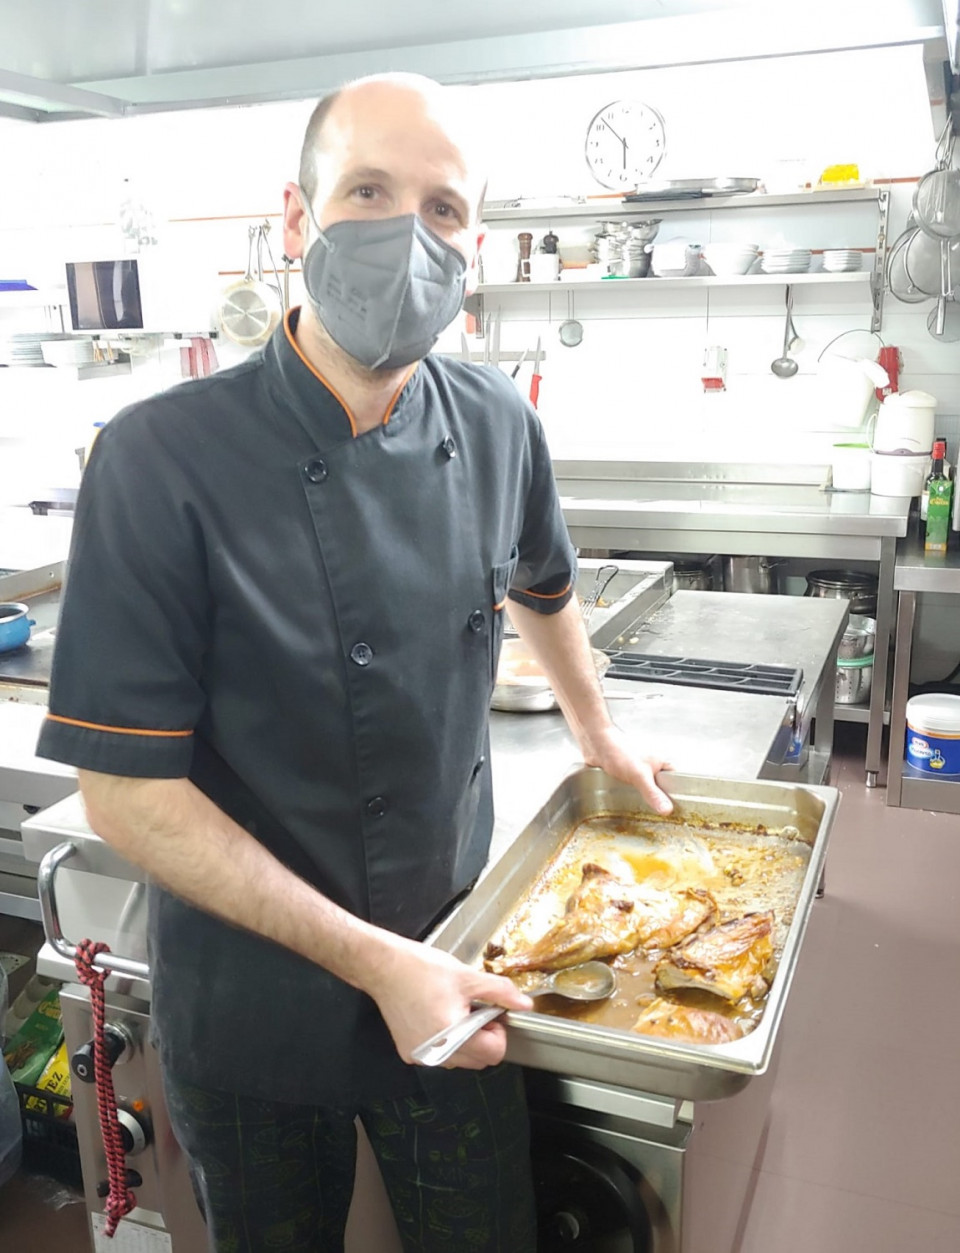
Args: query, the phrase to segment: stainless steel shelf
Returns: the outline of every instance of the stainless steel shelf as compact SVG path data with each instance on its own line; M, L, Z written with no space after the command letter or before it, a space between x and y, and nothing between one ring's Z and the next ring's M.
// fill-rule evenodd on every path
M776 194L756 193L748 195L688 199L625 204L616 201L596 200L581 204L552 207L491 207L483 209L483 222L514 221L547 221L555 219L585 218L600 220L614 220L655 216L665 212L707 212L731 209L762 209L813 204L833 204L845 202L877 203L886 189L869 187Z
M544 283L524 283L516 282L479 285L475 293L480 296L495 293L522 293L603 291L644 289L652 292L660 290L741 286L752 287L779 285L809 285L846 283L865 284L871 280L871 270L830 274L821 272L774 275L696 276L669 278L656 277L599 279L571 281L552 281Z
M854 705L842 703L835 703L834 715L837 720L857 723L868 724L870 720L870 705ZM883 725L889 725L890 719L890 711L885 709L883 715Z
M932 779L928 780L910 776L903 776L901 783L900 807L920 809L943 813L960 814L960 782Z

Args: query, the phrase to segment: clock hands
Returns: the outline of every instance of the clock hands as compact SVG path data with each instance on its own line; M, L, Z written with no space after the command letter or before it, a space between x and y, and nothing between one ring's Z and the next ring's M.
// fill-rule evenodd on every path
M621 143L622 147L623 168L626 170L627 166L627 151L628 145L626 140L621 137L605 119L601 117L601 121L611 132L617 140Z

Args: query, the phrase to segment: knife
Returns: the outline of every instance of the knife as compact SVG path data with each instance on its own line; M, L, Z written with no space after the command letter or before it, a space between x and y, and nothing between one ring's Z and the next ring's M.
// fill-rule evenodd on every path
M542 354L541 339L538 337L533 366L533 373L530 388L530 402L535 409L538 407L539 389L541 378L539 371Z

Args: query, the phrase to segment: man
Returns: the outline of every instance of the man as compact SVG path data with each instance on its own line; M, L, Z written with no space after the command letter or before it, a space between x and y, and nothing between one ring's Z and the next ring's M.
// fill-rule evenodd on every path
M83 481L42 753L76 764L91 826L149 874L153 1012L172 1122L192 1162L214 1250L304 1253L339 1249L352 1185L355 1115L363 1120L380 1163L406 1249L531 1253L535 1242L523 1093L515 1067L502 1066L506 1031L496 1022L460 1049L447 1072L409 1066L411 1049L483 1000L517 1010L533 1004L506 979L479 972L418 942L482 870L492 825L487 713L507 597L512 621L544 663L585 759L632 783L665 812L671 805L653 779L664 762L636 756L609 720L572 590L575 566L538 420L503 374L426 356L475 275L483 179L445 92L430 81L401 76L352 83L316 108L305 138L299 182L285 189L284 247L301 260L309 299L246 364L131 407L101 432Z

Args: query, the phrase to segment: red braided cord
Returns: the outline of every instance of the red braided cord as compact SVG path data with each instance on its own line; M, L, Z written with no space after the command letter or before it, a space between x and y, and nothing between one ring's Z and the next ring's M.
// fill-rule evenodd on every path
M94 1070L99 1119L108 1170L109 1191L106 1201L106 1217L105 1236L112 1237L121 1218L132 1211L138 1202L127 1184L127 1170L110 1064L106 1055L105 1034L105 1007L104 984L109 972L95 969L94 964L97 954L110 951L108 944L84 940L79 943L75 962L80 981L90 989L94 1034Z

